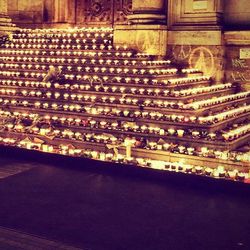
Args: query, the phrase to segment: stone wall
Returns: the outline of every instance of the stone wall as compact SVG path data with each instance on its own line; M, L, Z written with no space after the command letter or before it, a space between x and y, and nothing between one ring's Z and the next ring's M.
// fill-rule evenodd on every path
M220 31L170 31L168 35L168 57L174 62L180 65L188 66L202 70L205 74L213 77L218 82L223 81L225 67L224 63L225 53L224 47L222 44L222 35Z
M205 74L213 77L218 82L223 81L224 75L224 58L225 54L222 31L223 1L221 0L169 0L168 11L168 28L169 30L168 35L167 54L172 60L174 62L202 70Z
M8 13L9 15L12 19L14 23L21 24L31 24L36 23L34 24L40 23L40 25L43 21L43 0L8 0Z
M91 22L96 24L101 23L112 23L112 21L120 24L125 22L127 19L127 15L131 14L132 4L133 4L138 13L143 10L143 6L149 2L150 4L158 2L160 7L164 6L165 9L169 8L168 17L168 27L185 30L187 27L192 28L198 27L199 24L210 29L214 29L217 26L221 25L222 12L224 11L224 24L228 27L236 25L250 25L250 0L244 0L166 0L158 1L120 0L34 0L7 0L9 13L13 20L18 23L27 23L55 22L56 8L61 5L65 12L69 7L69 14L64 17L71 23L77 21L77 23ZM195 26L192 24L194 23L198 24ZM73 6L74 10L70 10ZM164 10L161 14L165 14ZM138 6L139 3L142 7Z
M250 31L239 31L235 32L225 32L226 50L226 80L232 82L236 82L240 83L243 88L250 90Z
M250 28L250 1L248 0L226 0L224 6L224 14L225 12L224 18L225 24L228 29L233 29L237 28L239 29L246 28Z
M113 25L114 23L123 24L127 22L127 15L131 13L132 5L132 0L34 0L36 1L28 0L8 0L8 11L14 22L22 26L26 25L32 28L33 24L42 26L50 24L56 26L56 24L69 24L86 26L87 25L102 26Z
M168 0L168 27L172 30L217 30L221 29L222 24L223 12L223 0Z

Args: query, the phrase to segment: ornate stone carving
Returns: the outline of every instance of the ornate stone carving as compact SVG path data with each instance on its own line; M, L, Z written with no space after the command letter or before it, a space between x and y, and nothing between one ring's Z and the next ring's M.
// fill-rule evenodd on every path
M127 16L131 14L132 14L132 0L114 0L115 3L114 8L114 23L126 23L127 21Z
M83 16L84 22L92 23L90 22L111 23L112 23L112 1L110 0L85 0L84 9L84 18Z
M78 15L77 20L78 18L78 23L85 23L87 22L89 24L93 23L99 25L107 24L110 25L116 23L122 24L127 22L127 15L131 14L132 8L132 0L84 0L82 4L78 3L77 8ZM79 9L83 9L82 11Z

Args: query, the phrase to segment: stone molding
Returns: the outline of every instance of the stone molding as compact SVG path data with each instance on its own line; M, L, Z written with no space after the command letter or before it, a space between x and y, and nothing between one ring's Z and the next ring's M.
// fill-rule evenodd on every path
M168 44L190 45L222 45L224 44L223 40L223 36L221 31L217 31L211 30L210 31L206 30L202 30L198 31L169 31L168 38Z
M165 24L167 19L166 15L165 4L165 0L157 0L151 1L147 0L145 1L137 0L133 0L132 9L132 14L128 16L128 20L133 24L138 24L142 23L149 24Z
M225 41L226 44L229 45L250 45L250 31L229 31L224 33Z

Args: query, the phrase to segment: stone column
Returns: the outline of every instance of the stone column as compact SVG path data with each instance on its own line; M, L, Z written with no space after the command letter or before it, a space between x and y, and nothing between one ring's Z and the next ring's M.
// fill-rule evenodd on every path
M15 26L11 23L11 19L9 17L7 13L7 0L0 0L0 36L4 34L9 31L13 31Z
M133 0L132 7L132 12L134 13L128 16L129 25L118 25L114 27L114 45L126 45L131 48L135 49L140 52L145 53L152 55L159 56L165 56L167 47L167 28L166 23L167 19L166 15L167 11L166 4L167 0L143 0L145 1L137 0Z
M74 0L53 0L51 3L53 4L52 11L52 27L62 28L71 27L73 23L74 25L75 23L75 15L76 1ZM51 8L48 4L46 5Z
M147 24L151 23L153 24L166 23L166 18L165 1L163 0L153 0L155 1L149 0L143 0L145 1L137 0L133 0L132 7L133 14L128 16L129 21L135 24Z

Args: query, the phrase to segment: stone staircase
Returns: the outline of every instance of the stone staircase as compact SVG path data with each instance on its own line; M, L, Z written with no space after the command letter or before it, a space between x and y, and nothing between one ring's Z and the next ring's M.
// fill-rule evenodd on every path
M1 144L40 150L53 153L89 157L100 160L109 160L147 166L157 166L161 169L169 169L169 164L163 163L164 167L157 161L178 162L183 157L188 164L200 165L207 162L208 157L214 161L210 167L217 168L219 164L214 158L224 160L223 164L231 170L235 168L228 160L243 160L243 171L247 173L249 165L249 153L240 153L235 150L247 144L250 138L249 110L250 92L239 90L239 86L229 83L214 83L210 76L205 75L197 69L174 67L169 60L157 60L149 55L138 53L126 47L113 46L113 30L108 28L84 28L78 29L57 30L55 29L39 30L22 29L15 33L11 42L0 47L0 100ZM152 159L158 162L153 164ZM192 166L191 171L196 171Z

